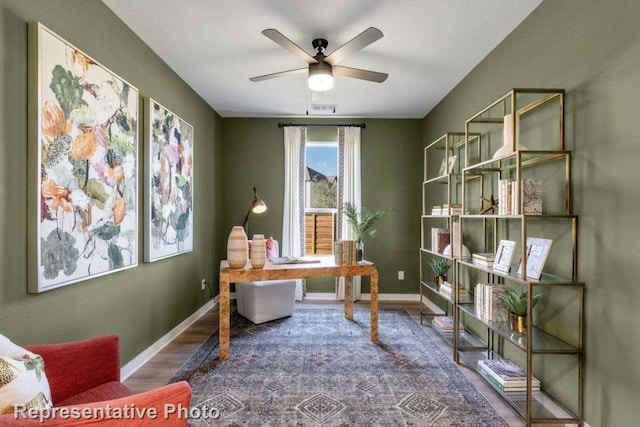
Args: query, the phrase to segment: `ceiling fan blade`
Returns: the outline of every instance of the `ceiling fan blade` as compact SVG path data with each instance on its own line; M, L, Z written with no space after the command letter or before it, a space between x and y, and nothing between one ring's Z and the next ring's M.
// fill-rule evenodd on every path
M334 75L355 78L380 83L384 82L387 78L389 74L382 73L366 70L347 67L341 66L333 66L332 70Z
M332 65L338 64L341 61L367 46L383 37L383 33L378 29L374 27L370 27L334 51L325 58L325 61Z
M296 69L280 72L264 75L259 76L250 78L251 81L256 82L284 76L300 74L304 74L308 73L308 68L306 67L304 68Z
M313 63L318 63L315 59L305 51L282 34L278 30L272 29L266 29L262 31L262 34L269 38L292 53L297 56L304 61L310 64Z

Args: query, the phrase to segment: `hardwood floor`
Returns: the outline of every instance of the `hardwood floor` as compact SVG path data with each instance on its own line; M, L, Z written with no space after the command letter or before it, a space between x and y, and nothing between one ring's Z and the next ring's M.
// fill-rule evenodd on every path
M218 326L218 307L217 305L179 336L124 382L133 392L141 392L167 384L170 379L190 356L211 334ZM512 426L517 427L526 425L518 415L476 372L461 365L460 369L505 419ZM417 302L392 302L380 301L380 308L394 308L405 309L419 324L419 307ZM296 307L315 308L321 308L331 305L343 305L337 301L307 300L296 304ZM421 327L429 334L445 353L450 355L452 351L451 347L430 327L425 325ZM368 301L356 302L356 306L368 306Z

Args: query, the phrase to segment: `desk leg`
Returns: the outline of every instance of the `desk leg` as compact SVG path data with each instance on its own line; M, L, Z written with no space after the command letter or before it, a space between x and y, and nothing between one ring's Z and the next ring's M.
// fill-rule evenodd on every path
M220 289L219 312L219 361L227 360L229 357L230 335L230 286L228 274L221 273L219 283Z
M370 280L370 294L371 302L370 300L371 322L371 342L378 342L378 273L376 269L371 273Z
M353 320L353 277L348 275L345 279L345 304L344 308L345 312L345 318L349 320Z

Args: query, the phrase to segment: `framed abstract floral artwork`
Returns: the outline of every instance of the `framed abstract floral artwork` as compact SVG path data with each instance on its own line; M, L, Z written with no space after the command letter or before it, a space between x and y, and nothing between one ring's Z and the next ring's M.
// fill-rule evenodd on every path
M145 158L146 189L145 194L145 262L150 262L193 251L193 191L194 131L192 126L153 99L149 99L145 109L145 119L147 134L147 148Z
M29 292L41 292L136 266L138 262L138 182L138 93L137 89L39 23L32 23L29 30L30 80L38 89L30 91L30 113L37 121L30 129L29 160L38 167L30 173L30 188L33 194L30 203L31 223L29 228L30 252Z

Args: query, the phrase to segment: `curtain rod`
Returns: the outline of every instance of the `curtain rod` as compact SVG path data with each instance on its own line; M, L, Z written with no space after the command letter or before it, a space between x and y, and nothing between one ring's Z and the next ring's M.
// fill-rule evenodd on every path
M324 127L328 126L339 127L354 127L367 128L365 123L356 124L358 123L344 124L324 124L326 123L318 124L306 124L286 123L278 123L278 128L287 127L293 127L297 126L302 127Z

